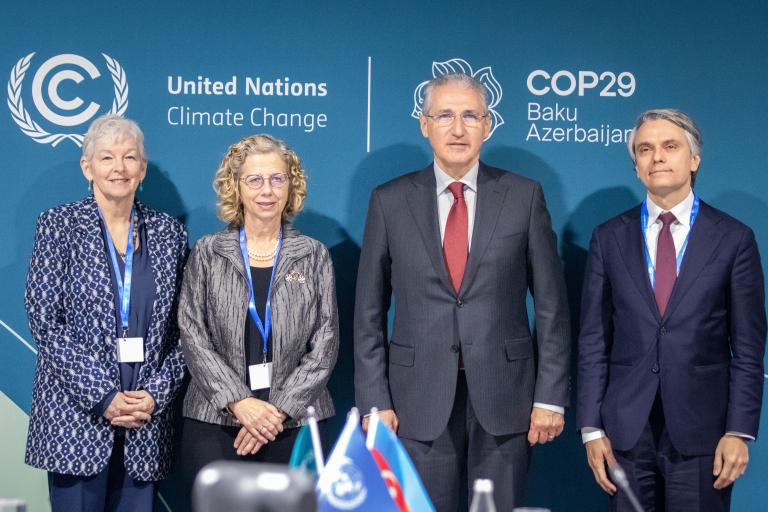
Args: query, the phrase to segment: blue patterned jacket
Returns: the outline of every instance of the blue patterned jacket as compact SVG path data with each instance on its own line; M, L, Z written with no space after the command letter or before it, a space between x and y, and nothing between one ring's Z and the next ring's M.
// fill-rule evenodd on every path
M119 366L116 359L114 295L99 219L98 208L93 196L80 201L50 209L39 216L25 294L25 303L31 331L38 345L38 353L25 462L34 467L54 472L85 476L97 474L108 464L116 431L106 419L91 412L110 392L120 388ZM163 479L168 473L172 460L172 401L182 383L184 364L178 341L176 304L187 246L187 234L182 224L168 215L145 207L137 202L135 207L145 222L147 244L156 285L156 297L145 347L145 361L139 369L138 387L151 393L156 402L152 420L141 429L126 429L125 462L128 473L135 479L146 481Z

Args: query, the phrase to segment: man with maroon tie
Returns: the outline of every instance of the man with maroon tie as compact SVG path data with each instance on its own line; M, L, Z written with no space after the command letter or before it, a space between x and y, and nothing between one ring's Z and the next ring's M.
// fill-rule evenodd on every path
M763 273L754 234L746 225L701 201L692 189L700 163L701 133L693 121L679 110L661 109L641 113L628 144L637 174L648 191L643 203L597 227L593 233L584 284L579 342L578 421L590 465L599 485L611 495L612 511L634 511L629 499L607 475L606 466L618 462L627 473L629 483L644 510L697 511L729 511L732 483L747 470L748 445L757 435L764 379L763 360L766 332Z
M570 328L562 267L541 187L532 180L486 165L479 160L480 150L491 129L485 86L464 73L437 77L427 84L420 125L434 152L434 162L424 169L403 176L378 187L371 195L358 275L355 317L355 385L357 405L364 411L377 406L384 421L397 432L415 464L438 511L457 511L461 487L479 477L496 481L494 494L498 510L510 510L521 501L531 444L549 442L562 432L569 385ZM530 333L525 297L529 289L535 300L536 336ZM394 296L395 308L391 341L387 335L388 309Z

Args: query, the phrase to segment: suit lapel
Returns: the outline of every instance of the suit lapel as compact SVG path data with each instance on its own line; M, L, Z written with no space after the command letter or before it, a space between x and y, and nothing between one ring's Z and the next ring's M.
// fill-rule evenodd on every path
M116 360L109 355L116 354L117 346L116 336L117 326L114 312L115 306L115 297L111 278L112 270L102 233L98 206L92 195L83 200L77 214L77 224L74 230L77 238L73 240L81 266L87 267L87 275L93 277L93 284L99 296L97 308L104 314L98 315L103 324L103 331L110 334L104 338L105 350L101 353L109 356L101 360L110 367L116 367Z
M93 196L90 196L83 200L77 216L78 220L77 225L75 229L87 237L101 237L101 229L98 206Z
M475 213L472 240L469 256L460 291L460 295L466 292L478 270L479 264L491 239L499 218L499 214L504 200L505 190L498 185L498 171L495 172L490 168L481 162L479 169L477 181L477 193L475 201Z
M436 184L433 165L431 164L413 177L414 186L408 193L407 203L414 221L419 231L429 257L439 278L450 292L455 293L449 278L444 259L440 234L438 219Z
M622 228L614 232L622 260L632 280L655 318L660 321L660 316L651 285L646 264L644 239L640 224L640 207L638 206L622 216L624 223Z
M245 265L239 244L239 232L237 228L230 227L225 231L221 232L214 241L213 246L213 250L231 263L241 276L243 280L247 280Z
M164 235L158 233L158 225L157 218L144 208L140 202L136 202L136 209L139 216L139 225L143 224L146 232L147 253L153 274L155 289L155 296L152 307L152 316L149 323L148 333L146 343L148 348L154 342L162 343L163 337L159 329L160 325L159 319L167 317L168 311L173 303L173 299L175 279L173 276L167 276L168 270L166 263L162 256L164 244L168 244L169 240L165 239L161 245L160 237ZM142 364L140 370L139 380L143 382L150 365Z
M664 319L668 318L679 304L706 264L717 247L724 233L717 229L718 218L713 215L713 210L701 201L699 213L691 230L688 244L679 273L672 291L668 305L665 312Z
M100 290L101 302L104 311L109 311L103 317L109 333L115 333L117 328L115 317L112 312L115 306L115 300L111 278L112 270L106 250L105 243L103 238L98 206L92 195L83 200L77 215L77 224L74 228L78 238L74 241L82 261L89 265L88 272L94 278L96 289ZM116 351L116 343L113 336L109 336L112 346Z
M307 256L311 253L311 247L305 238L301 238L297 229L290 224L283 224L283 241L276 268L273 289L273 297L275 287L278 283L282 283L285 279L286 275L292 270L295 263L300 259Z

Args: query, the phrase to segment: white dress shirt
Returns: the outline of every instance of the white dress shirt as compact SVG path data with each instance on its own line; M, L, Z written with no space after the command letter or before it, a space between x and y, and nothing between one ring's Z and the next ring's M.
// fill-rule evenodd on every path
M676 255L680 252L691 229L690 218L694 200L694 194L691 190L686 198L669 210L677 219L669 226L673 239ZM644 236L651 262L655 266L658 237L663 226L660 216L667 211L656 205L648 194L646 201L648 216L648 224ZM606 436L604 431L593 427L583 427L581 431L583 444ZM752 436L735 432L729 432L727 434L754 440Z
M448 216L454 201L453 195L447 187L456 180L443 171L435 161L434 165L439 223L440 227L441 243L444 241L445 232ZM470 169L459 181L464 184L463 191L464 199L467 207L468 219L468 250L471 250L471 245L476 207L477 189L477 180L479 169L479 162L476 162ZM560 406L534 402L533 406L562 414L566 411Z

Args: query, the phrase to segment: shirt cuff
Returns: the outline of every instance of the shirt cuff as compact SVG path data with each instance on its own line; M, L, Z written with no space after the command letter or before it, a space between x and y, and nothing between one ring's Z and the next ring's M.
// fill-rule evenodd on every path
M584 445L588 442L606 437L605 431L594 427L585 427L581 429L582 441Z
M725 435L730 436L739 437L746 440L750 441L754 441L757 439L756 438L750 435L738 432L730 431L725 433L727 434Z
M115 389L107 395L98 403L92 408L91 413L99 417L104 416L104 414L118 392L119 391Z
M565 411L564 407L537 402L533 402L533 407L544 409L564 415Z

